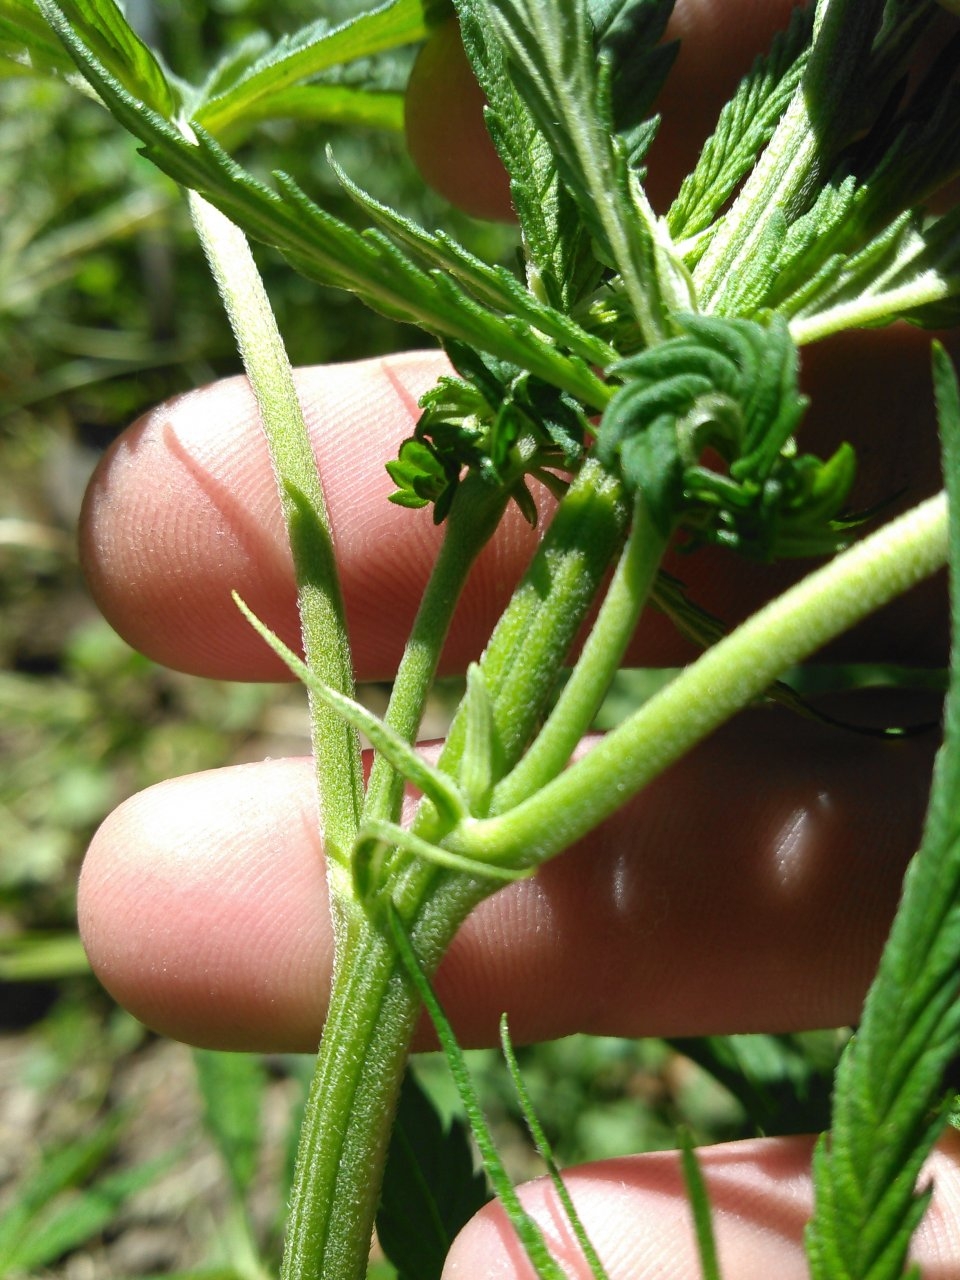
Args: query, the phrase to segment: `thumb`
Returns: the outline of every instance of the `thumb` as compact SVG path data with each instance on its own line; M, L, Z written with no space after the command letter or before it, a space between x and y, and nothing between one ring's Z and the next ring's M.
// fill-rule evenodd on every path
M810 1280L802 1239L813 1205L810 1166L813 1138L789 1137L722 1144L702 1150L698 1156L711 1203L720 1274L738 1280ZM563 1174L585 1228L611 1280L697 1280L702 1275L687 1196L676 1152L658 1152L602 1161ZM934 1181L934 1198L915 1237L910 1260L920 1263L924 1280L954 1280L960 1272L960 1137L951 1131L925 1165L920 1182ZM533 1271L502 1208L495 1202L480 1212L457 1237L447 1260L442 1280L535 1280ZM539 1224L549 1248L571 1280L591 1280L591 1274L549 1180L544 1178L520 1188L524 1206Z

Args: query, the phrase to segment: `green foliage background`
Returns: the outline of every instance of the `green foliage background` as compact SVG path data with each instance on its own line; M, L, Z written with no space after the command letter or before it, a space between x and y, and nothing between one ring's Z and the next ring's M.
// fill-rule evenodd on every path
M52 1117L0 1179L0 1275L63 1269L76 1250L90 1250L96 1276L119 1275L110 1253L135 1192L185 1175L183 1149L149 1154L131 1138L131 1113L117 1108L131 1073L158 1046L140 1027L111 1008L88 974L73 926L75 882L84 848L98 823L125 796L160 779L278 750L306 748L299 689L224 685L162 671L126 647L99 618L85 594L73 544L84 482L98 455L137 414L169 396L239 370L235 348L181 198L99 106L65 85L10 74L0 82L0 1048L0 1097L30 1094ZM825 1125L827 1086L843 1035L804 1037L736 1037L678 1045L579 1038L526 1050L520 1055L533 1101L560 1159L567 1162L674 1145L677 1123L688 1125L700 1141ZM224 1175L212 1201L223 1212L194 1221L175 1264L208 1276L259 1276L274 1268L293 1125L287 1118L266 1138L256 1120L277 1093L294 1116L309 1063L202 1057L191 1111ZM373 194L428 227L447 227L484 258L508 258L512 233L471 223L422 189L397 133L283 124L265 126L244 144L241 159L255 173L281 167L348 221L348 201L323 156L328 141L348 173L362 173ZM266 30L272 40L317 16L308 0L137 0L128 14L178 74L197 82L221 51ZM420 340L411 330L374 315L351 297L309 284L272 255L260 254L261 266L291 358L298 363L355 359L400 349ZM470 1055L511 1172L522 1178L541 1171L518 1122L516 1105L497 1052ZM418 1075L444 1116L456 1110L443 1062L427 1060ZM272 1161L272 1211L251 1204L256 1172ZM403 86L409 59L395 57L376 70L386 88ZM69 1123L46 1104L67 1081L74 1103ZM335 0L324 7L332 22L368 7L362 1ZM49 1242L25 1253L26 1238ZM180 1084L194 1090L189 1069Z

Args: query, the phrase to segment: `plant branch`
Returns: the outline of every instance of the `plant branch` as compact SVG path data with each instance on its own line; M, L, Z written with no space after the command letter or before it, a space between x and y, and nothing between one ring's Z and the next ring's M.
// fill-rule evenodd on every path
M459 487L445 525L445 537L422 600L396 676L385 718L386 725L407 742L413 742L419 729L429 688L433 679L451 619L467 577L477 555L494 532L508 500L508 492L492 485L478 474L470 474ZM403 778L384 755L378 754L372 767L363 810L364 822L375 819L399 820L402 797Z
M503 813L535 793L564 769L581 737L588 731L610 682L623 657L649 595L666 544L651 519L642 495L637 496L630 533L595 623L574 668L543 728L513 771L496 787L491 804L491 814Z
M839 556L772 602L708 651L588 753L538 793L507 814L467 823L446 842L451 850L471 858L493 860L516 867L540 863L568 847L610 815L624 802L732 715L762 694L783 672L864 617L943 566L947 555L947 507L944 493L926 501Z
M295 388L292 372L250 249L242 232L222 214L195 193L188 194L190 210L220 292L260 410L262 425L270 450L294 562L305 655L310 670L334 691L350 696L353 691L352 662L333 544L320 479ZM362 794L362 774L358 737L330 704L311 698L311 722L325 846L330 863L346 865L358 826Z

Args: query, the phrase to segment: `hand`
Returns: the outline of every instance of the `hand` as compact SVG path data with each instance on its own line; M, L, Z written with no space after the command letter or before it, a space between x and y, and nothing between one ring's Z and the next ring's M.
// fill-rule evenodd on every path
M789 1030L855 1021L895 904L905 861L916 845L925 801L931 746L920 739L894 744L829 731L781 712L740 716L571 853L485 902L467 922L440 971L438 989L464 1044L491 1043L504 1008L518 1042L582 1031L630 1036ZM194 1043L246 1049L311 1050L322 1026L331 948L310 761L278 760L172 780L129 800L104 823L89 852L80 885L80 924L93 967L116 998L151 1026ZM276 678L279 665L237 613L228 593L233 587L291 644L297 628L292 574L267 456L246 382L238 378L193 393L148 415L112 448L91 484L83 516L83 553L91 585L106 615L129 641L171 666L221 678ZM436 354L413 354L371 363L302 371L299 384L328 493L360 678L381 678L393 672L438 540L428 512L403 512L385 501L391 486L382 465L414 424L416 399L443 366ZM937 485L928 359L923 336L898 333L846 339L804 359L818 407L805 448L859 421L870 444L857 501L865 505L907 484L911 503ZM715 1147L702 1155L715 1206L724 1273L732 1277L806 1275L799 1239L810 1204L807 1139L774 1140ZM657 1154L595 1165L570 1176L585 1223L613 1275L697 1275L675 1155ZM461 670L479 649L532 549L534 535L511 515L476 568L444 653L446 670ZM960 1269L960 1183L953 1149L936 1156L937 1197L917 1244L927 1277L950 1277ZM783 572L743 574L740 562L706 554L681 566L694 596L732 621L773 589ZM675 19L691 35L677 74L700 86L714 71L733 79L753 50L721 47L735 24L715 25L722 6L689 0ZM463 1232L448 1261L448 1276L528 1276L499 1211L491 1208ZM917 603L943 614L935 591L912 597L855 640L859 653L904 659L936 649L936 633ZM633 658L651 663L685 659L665 627L645 622ZM736 39L781 20L786 4L742 2ZM563 1257L549 1190L535 1184L527 1201Z

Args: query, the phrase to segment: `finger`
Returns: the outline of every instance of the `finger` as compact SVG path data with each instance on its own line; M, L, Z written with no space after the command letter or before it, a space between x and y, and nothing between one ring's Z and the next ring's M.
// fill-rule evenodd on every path
M269 458L249 385L234 378L185 396L150 413L122 437L106 455L89 486L81 518L81 553L89 585L105 616L132 645L166 665L204 675L248 679L285 678L286 670L239 614L230 594L235 588L253 610L290 645L300 646L292 564ZM441 538L430 510L408 511L387 501L394 487L383 466L416 424L418 398L449 366L437 353L418 354L298 372L298 385L322 474L332 524L358 674L366 680L393 676ZM514 508L470 582L469 606L460 611L450 636L448 663L458 667L477 654L479 633L493 624L535 543L535 535Z
M579 1031L633 1036L788 1030L845 1024L856 1019L896 903L905 860L915 847L923 814L930 747L916 740L896 743L846 735L779 712L757 712L720 731L573 850L482 904L457 936L439 974L439 989L465 1044L494 1043L503 1010L517 1039L540 1040ZM129 800L105 822L91 845L80 882L79 923L94 970L111 993L148 1025L184 1040L233 1048L309 1049L315 1047L324 1016L331 960L327 896L310 762L271 761L166 782Z
M214 384L154 410L121 437L103 459L90 485L81 517L81 553L90 588L107 618L132 645L168 666L219 678L274 679L286 676L281 664L241 617L230 596L233 589L289 644L297 645L298 624L292 566L267 451L248 384L238 378ZM330 510L357 673L362 680L393 675L442 535L428 510L408 511L387 501L393 486L383 467L415 425L417 399L448 366L438 354L427 352L298 372L298 383ZM815 401L802 436L805 447L830 453L844 437L860 449L864 462L852 502L862 509L899 495L900 506L915 502L938 488L937 448L926 336L902 329L879 334L850 334L804 354L804 380ZM444 670L461 671L478 653L534 549L537 537L512 506L472 575L445 649ZM807 567L753 565L716 548L670 559L666 565L690 585L692 597L732 625ZM861 628L841 651L866 659L942 662L944 654L944 593L940 582L922 586L884 611L871 626L872 643ZM661 617L649 614L629 657L653 665L685 661L693 654Z
M813 1141L803 1137L739 1142L709 1147L698 1152L713 1211L720 1274L743 1280L807 1280L809 1272L803 1248L803 1232L814 1204L809 1168ZM611 1280L655 1279L696 1280L701 1275L689 1205L676 1153L664 1152L606 1161L563 1173L587 1232ZM934 1197L912 1245L911 1260L919 1264L925 1280L951 1280L960 1270L960 1141L951 1133L926 1163L922 1177L934 1181ZM444 1280L481 1276L499 1280L532 1280L534 1274L501 1207L494 1202L473 1219L455 1241L443 1271ZM566 1276L590 1280L591 1273L567 1225L564 1213L547 1179L521 1187L522 1203L536 1220Z

